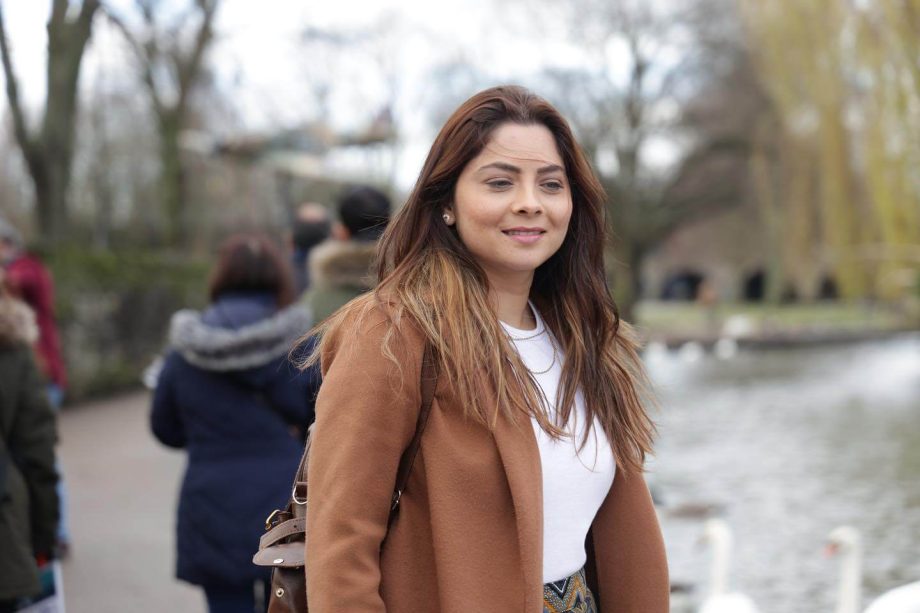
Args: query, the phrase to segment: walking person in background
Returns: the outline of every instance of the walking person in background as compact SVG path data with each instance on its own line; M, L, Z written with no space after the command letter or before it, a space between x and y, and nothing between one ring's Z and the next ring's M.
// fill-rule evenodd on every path
M655 429L642 403L645 379L632 330L620 319L607 287L603 259L605 237L604 192L565 120L550 104L521 87L500 87L479 92L456 110L437 136L412 193L381 239L378 261L379 285L319 326L321 340L311 359L321 358L323 383L318 395L310 461L305 568L311 612L449 611L667 613L669 586L663 541L643 473L643 459L650 450ZM439 372L433 403L405 491L393 492L400 460L415 433L420 412L422 360L429 351ZM400 503L394 523L387 523L394 499Z
M33 312L38 326L37 355L40 367L45 377L45 390L53 411L60 411L66 387L66 373L61 350L54 309L54 286L51 274L39 258L26 250L20 231L4 218L0 216L0 262L6 273L6 288L16 297L26 303ZM67 495L62 473L58 465L59 480L57 485L60 504L60 512L56 547L59 556L65 557L69 554L71 543L67 511Z
M325 206L317 203L309 202L299 206L293 222L290 237L291 260L294 273L296 294L300 295L310 287L310 272L309 263L312 250L328 238L331 232L331 225L328 212Z
M55 417L48 403L41 374L34 361L32 347L39 335L32 313L25 304L9 296L1 284L4 271L0 270L0 613L16 611L19 600L37 595L40 591L37 559L48 559L54 555L58 517L58 503L55 487L57 480L54 461Z
M188 450L188 463L179 498L177 529L177 577L203 587L210 613L248 613L265 608L269 574L251 563L266 516L288 498L291 480L302 454L304 433L313 419L313 407L308 395L306 378L289 363L288 354L293 342L311 326L309 311L292 303L295 298L290 267L281 252L267 237L251 234L232 236L223 246L209 286L210 304L203 312L180 310L171 321L168 352L154 392L151 419L153 433L164 445Z
M346 303L372 288L377 283L372 268L379 237L383 234L390 217L391 205L388 197L377 189L367 186L358 186L346 190L340 197L337 204L339 220L333 227L333 238L317 247L310 256L311 287L304 295L303 300L310 308L316 321L322 321Z

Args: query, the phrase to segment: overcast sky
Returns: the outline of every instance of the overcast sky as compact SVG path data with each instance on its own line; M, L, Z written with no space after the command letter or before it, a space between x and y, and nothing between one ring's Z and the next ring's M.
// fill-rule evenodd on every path
M533 73L551 55L556 63L577 63L579 54L569 46L546 40L533 32L520 32L511 22L513 11L494 9L491 0L338 0L334 2L309 3L286 0L262 0L256 9L250 0L224 0L219 10L216 29L219 39L212 51L212 57L219 60L215 68L224 76L231 75L257 100L271 91L271 97L284 101L288 91L295 95L299 92L298 82L309 72L312 58L306 57L298 38L305 28L349 27L356 28L372 25L386 15L393 16L402 32L412 34L400 44L397 59L409 83L437 61L461 49L467 59L482 66L498 78ZM46 51L45 25L49 12L50 0L1 0L25 100L32 107L40 105L44 90L44 66ZM124 64L120 36L99 17L85 61L84 81L90 80L95 69L105 61ZM254 126L276 122L278 109L260 114L259 105L243 100L254 108L247 109L246 122ZM130 7L132 0L108 0L109 5ZM6 107L5 96L0 105Z
M398 75L400 94L396 111L405 142L396 179L402 188L412 184L433 136L429 118L421 111L439 93L427 77L432 67L451 58L465 61L486 75L487 84L524 81L547 65L570 67L586 64L583 50L553 33L551 15L538 12L532 3L511 4L490 0L339 0L328 2L297 2L290 0L263 0L256 5L250 0L224 0L220 6L216 27L218 39L211 50L210 65L217 74L221 89L232 98L243 130L257 131L295 125L309 118L316 110L310 108L309 82L312 71L330 70L323 58L310 57L300 39L305 28L361 28L389 19L394 31L391 53L386 56ZM49 12L50 0L1 0L23 96L33 115L43 102L46 47L45 25ZM379 68L358 54L353 62L337 65L342 82L353 84L332 101L332 119L338 126L353 127L369 121L384 94ZM85 60L80 87L89 88L100 78L132 78L122 37L100 16ZM125 7L128 15L133 0L107 0L110 6ZM5 114L6 98L0 95L0 112ZM551 18L536 26L541 17ZM474 92L459 92L464 97Z

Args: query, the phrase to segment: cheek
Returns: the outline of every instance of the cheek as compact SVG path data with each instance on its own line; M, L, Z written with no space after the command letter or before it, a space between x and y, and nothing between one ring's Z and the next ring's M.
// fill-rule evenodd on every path
M458 226L466 227L469 231L479 231L496 226L500 223L503 217L505 207L501 200L492 198L488 195L478 194L463 194L467 197L458 200L456 213L458 221Z
M555 220L559 228L567 232L572 220L573 209L571 201L567 206L561 208Z

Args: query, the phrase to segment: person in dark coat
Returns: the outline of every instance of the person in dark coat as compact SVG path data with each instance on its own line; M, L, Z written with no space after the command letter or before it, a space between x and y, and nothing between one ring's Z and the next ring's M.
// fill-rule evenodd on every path
M309 260L312 250L328 238L331 232L331 224L326 207L318 203L308 202L300 205L293 222L290 237L291 263L293 267L296 293L301 294L309 288L311 284Z
M17 610L16 600L36 595L40 590L36 556L51 557L55 543L58 514L58 503L55 487L57 480L54 458L54 446L56 437L55 418L45 395L44 383L31 349L39 334L32 313L25 304L7 296L0 283L0 612Z
M152 432L165 446L188 449L188 463L179 498L177 530L177 577L202 587L211 613L264 611L265 601L255 595L268 587L269 574L251 563L268 513L284 505L303 450L304 433L313 419L313 402L307 391L311 382L290 363L287 355L294 341L311 327L310 311L292 304L294 293L289 265L271 241L259 235L238 235L224 245L210 285L211 305L202 312L183 310L172 317L169 348L154 394L151 418Z
M54 285L51 273L41 259L26 249L21 232L12 224L0 215L0 261L5 273L5 288L16 298L24 302L33 312L38 328L38 338L35 345L37 362L44 376L43 385L52 410L57 411L61 408L67 384L67 376L61 349L59 332L56 321L54 305ZM61 467L57 466L58 478L57 493L59 504L59 517L56 548L59 557L65 557L69 554L71 541L67 509L67 490Z

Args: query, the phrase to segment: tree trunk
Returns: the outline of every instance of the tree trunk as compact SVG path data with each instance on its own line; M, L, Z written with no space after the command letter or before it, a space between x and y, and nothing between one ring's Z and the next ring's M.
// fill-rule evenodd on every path
M625 244L620 248L615 250L612 254L608 275L609 283L621 318L631 323L635 323L636 307L640 296L641 286L640 270L644 254L643 250L635 244Z
M185 244L187 238L184 221L185 175L183 166L181 162L181 152L179 143L180 127L179 113L166 112L159 118L160 136L160 157L161 161L160 178L161 201L165 215L165 238L167 244L181 246Z
M13 117L17 141L23 153L36 192L36 213L42 242L56 243L66 238L68 215L68 189L70 184L77 106L77 87L83 54L90 37L93 17L99 6L99 0L84 0L78 14L69 16L69 3L65 0L53 0L48 26L48 56L46 70L47 95L40 133L35 135L29 133L19 99L17 78L13 70L10 50L4 41L2 45L4 71L7 81L7 95ZM6 34L0 8L0 34L5 40Z

